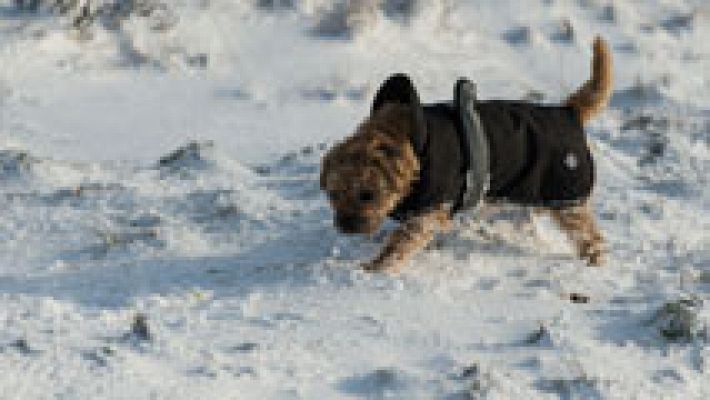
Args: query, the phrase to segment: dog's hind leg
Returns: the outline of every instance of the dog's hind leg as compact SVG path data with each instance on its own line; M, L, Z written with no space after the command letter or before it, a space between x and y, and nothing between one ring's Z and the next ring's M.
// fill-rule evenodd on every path
M407 261L415 254L425 248L428 243L433 239L436 233L447 230L450 226L450 212L442 207L411 218L405 221L394 231L390 234L385 245L378 256L372 261L364 265L364 269L370 271L380 271L397 272L402 266Z
M594 215L588 204L581 205L562 209L556 209L548 210L555 221L568 236L573 243L579 257L585 260L592 266L598 266L602 264L605 251L605 242L601 233L598 228Z

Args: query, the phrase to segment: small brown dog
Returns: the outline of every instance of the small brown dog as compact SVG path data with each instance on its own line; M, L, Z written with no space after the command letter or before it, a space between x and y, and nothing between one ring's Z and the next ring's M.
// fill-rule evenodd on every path
M402 223L389 237L380 254L365 265L365 269L397 271L413 255L425 247L437 233L449 229L453 213L478 206L480 200L490 203L501 202L534 206L537 213L549 213L575 245L577 254L591 265L599 265L602 261L604 242L588 203L593 184L593 164L582 126L606 106L612 90L611 52L602 38L596 38L594 45L591 78L560 106L548 106L512 101L475 101L467 80L457 83L454 102L422 105L410 80L404 75L392 76L376 95L372 113L357 129L354 135L335 145L323 158L320 183L335 211L334 222L339 231L350 234L374 234L388 216Z

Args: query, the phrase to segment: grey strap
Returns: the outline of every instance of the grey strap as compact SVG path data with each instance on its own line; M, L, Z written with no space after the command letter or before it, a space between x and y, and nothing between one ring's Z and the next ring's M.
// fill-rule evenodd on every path
M490 173L489 148L488 141L476 109L476 86L467 79L459 79L455 85L454 102L460 121L459 133L461 138L465 160L466 176L465 188L456 211L463 209L475 209L481 202L489 187Z

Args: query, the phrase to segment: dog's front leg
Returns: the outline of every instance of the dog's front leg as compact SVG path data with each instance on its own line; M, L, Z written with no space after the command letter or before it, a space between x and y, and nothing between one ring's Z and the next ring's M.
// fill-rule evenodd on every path
M365 264L364 269L368 271L379 271L398 272L402 265L407 261L415 254L424 248L433 238L436 233L446 230L451 226L450 213L444 206L415 216L405 221L394 231L390 234L384 247L376 258L372 261Z

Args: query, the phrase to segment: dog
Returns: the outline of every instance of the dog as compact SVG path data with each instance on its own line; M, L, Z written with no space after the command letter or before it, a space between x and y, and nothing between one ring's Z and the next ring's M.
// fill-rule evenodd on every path
M369 271L397 271L440 232L450 229L454 213L477 209L483 204L499 203L532 206L536 213L548 213L573 243L578 257L595 266L603 263L605 243L589 204L594 181L594 165L582 126L606 108L612 89L612 62L609 47L600 36L594 40L590 78L562 104L553 106L503 100L476 101L474 85L463 78L457 83L453 102L422 105L410 79L404 74L393 75L381 87L375 97L370 115L359 125L353 135L333 146L324 156L321 163L320 188L326 192L334 213L334 224L339 231L348 234L375 234L388 217L401 224L389 235L379 255L362 266Z

